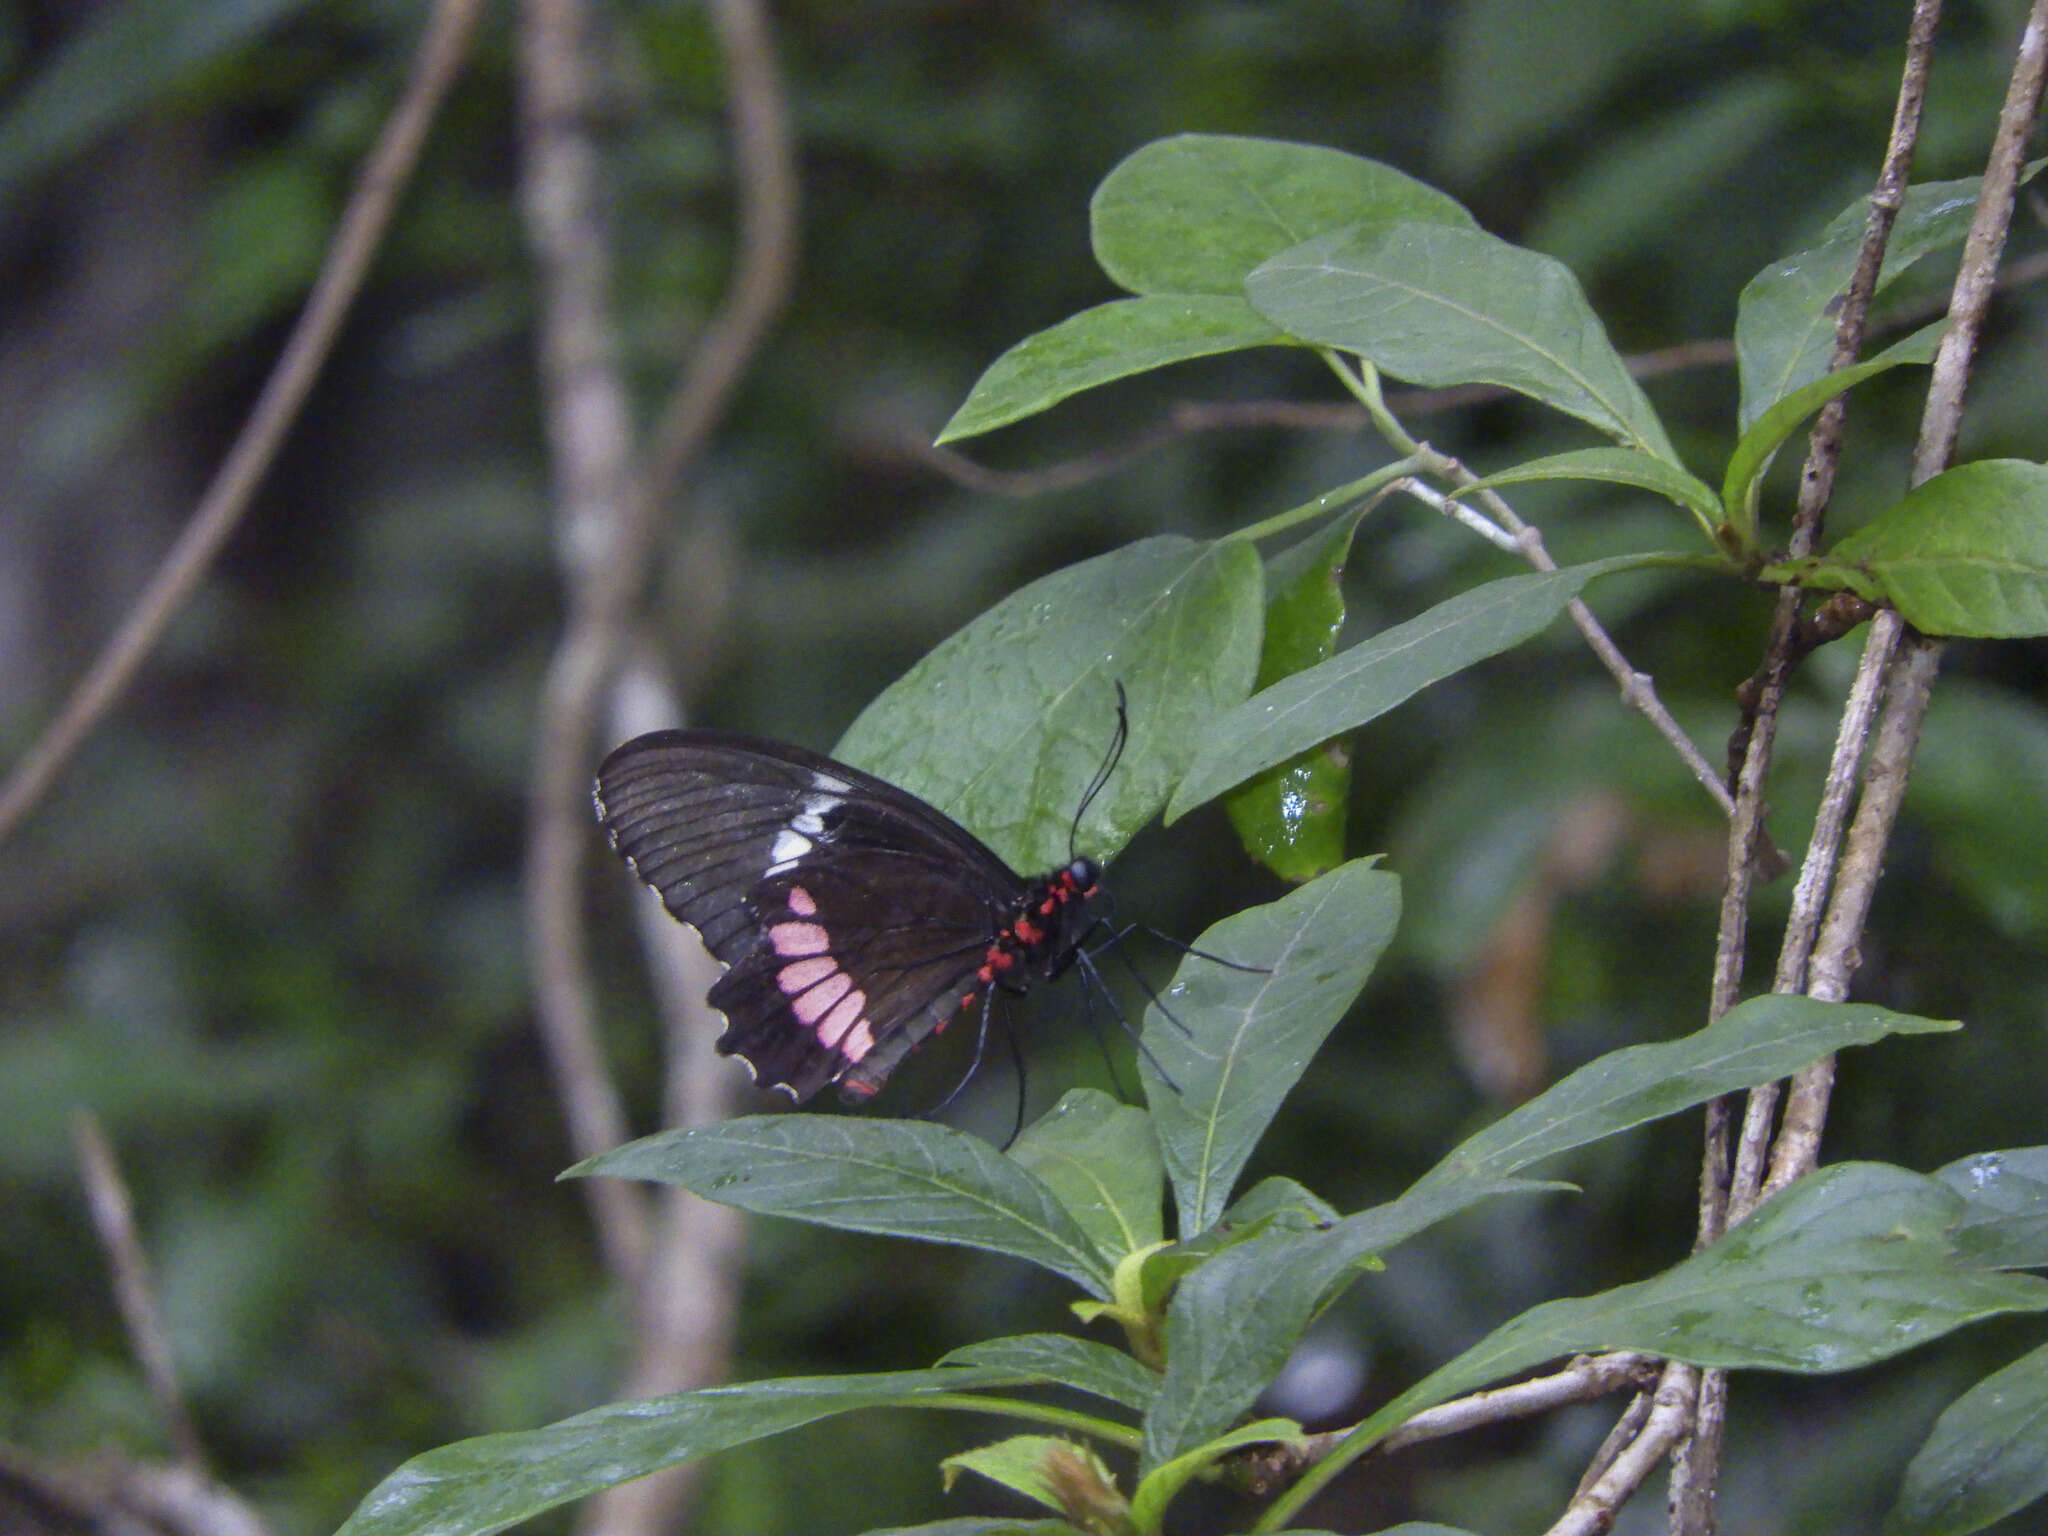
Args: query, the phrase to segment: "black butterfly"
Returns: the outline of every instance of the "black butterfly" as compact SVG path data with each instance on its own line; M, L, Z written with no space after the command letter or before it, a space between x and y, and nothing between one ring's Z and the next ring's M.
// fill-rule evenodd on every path
M643 735L619 747L601 764L594 792L597 815L616 851L728 968L707 997L728 1019L717 1049L743 1059L758 1082L803 1103L831 1082L851 1101L870 1098L915 1045L979 1004L984 1034L994 989L1020 992L1086 958L1087 900L1097 892L1099 866L1081 855L1038 879L1022 878L975 836L925 801L868 774L797 746L721 731L681 730ZM1127 732L1120 698L1118 740L1088 796L1106 781Z

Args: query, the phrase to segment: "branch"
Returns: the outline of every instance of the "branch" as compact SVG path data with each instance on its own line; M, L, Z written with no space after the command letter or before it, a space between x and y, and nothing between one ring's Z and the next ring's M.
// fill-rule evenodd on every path
M83 742L130 685L245 513L330 354L418 160L426 134L464 61L484 0L436 0L404 93L370 153L304 308L240 433L191 516L125 619L52 721L0 786L0 840L4 840L55 782Z
M1951 292L1950 323L1934 363L1910 483L1917 486L1949 466L1960 429L1963 399L1992 294L2031 134L2041 106L2048 67L2048 4L2034 0L2023 32L1958 273Z
M81 1109L72 1118L73 1141L94 1227L107 1258L117 1305L132 1348L156 1403L181 1468L203 1478L206 1471L203 1449L176 1376L172 1350L157 1305L149 1264L134 1222L133 1204L113 1150L94 1115Z
M1596 1356L1578 1356L1552 1374L1469 1395L1419 1412L1370 1448L1366 1455L1378 1457L1421 1443L1497 1423L1507 1422L1628 1389L1645 1390L1659 1378L1660 1364L1652 1357L1628 1351ZM1242 1480L1247 1492L1261 1493L1320 1464L1353 1438L1359 1426L1307 1436L1292 1447L1277 1447L1245 1460Z
M1846 998L1886 848L1902 801L1939 662L1940 643L1916 636L1895 644L1905 627L1894 611L1879 615L1866 654L1898 652L1896 660L1879 662L1890 677L1883 711L1865 767L1862 796L1837 873L1834 897L1822 923L1806 990L1812 996L1838 1002ZM1762 1195L1767 1196L1815 1167L1834 1077L1834 1059L1830 1055L1795 1075Z
M1710 1022L1731 1007L1739 996L1750 902L1764 844L1764 795L1786 685L1798 660L1803 598L1789 587L1779 595L1763 664L1746 688L1736 798L1708 1012ZM1888 149L1869 203L1864 237L1838 316L1831 368L1846 366L1860 351L1869 304L1910 174L1941 10L1940 0L1915 0ZM1696 1232L1697 1247L1714 1242L1753 1205L1778 1090L1773 1083L1752 1091L1730 1168L1730 1102L1717 1099L1706 1110ZM1700 1374L1689 1410L1691 1437L1673 1469L1669 1506L1671 1536L1713 1536L1726 1402L1726 1373L1712 1370ZM1793 524L1791 550L1802 555L1815 547L1832 493L1846 413L1845 395L1826 406L1811 433ZM1861 755L1868 716L1846 712L1829 781L1836 830L1853 760ZM1835 851L1828 827L1820 826L1810 846L1799 886L1810 906L1824 896ZM1794 922L1779 969L1779 983L1796 986L1805 969L1804 923ZM1883 659L1872 660L1872 686L1857 689L1857 698L1873 698Z
M626 1140L626 1119L597 1037L580 903L582 861L588 842L587 781L596 702L621 646L632 592L623 552L635 542L627 500L632 455L631 404L610 347L610 248L597 200L597 155L586 121L596 95L583 0L526 0L519 43L521 102L525 133L522 197L537 270L542 391L554 470L558 552L564 571L568 616L542 690L532 772L524 890L537 1019L575 1157L585 1158ZM628 1181L598 1179L583 1190L607 1268L629 1296L643 1274L649 1238L647 1199Z
M1731 795L1710 763L1658 697L1652 676L1635 668L1583 600L1572 599L1566 611L1592 651L1619 684L1624 703L1645 716L1725 814L1732 815L1735 808ZM1492 514L1495 524L1508 535L1508 544L1540 572L1559 569L1544 545L1540 530L1520 519L1506 500L1489 487L1476 494ZM1421 455L1425 469L1461 487L1476 485L1479 479L1457 459L1417 443L1406 450ZM1443 511L1442 500L1420 495L1416 482L1408 481L1401 487ZM1451 502L1451 508L1463 508L1463 502Z
M539 1018L577 1151L584 1156L624 1139L624 1117L597 1038L582 910L582 858L590 842L587 779L601 702L610 690L619 709L649 708L671 723L683 712L653 664L619 676L672 501L702 452L789 290L796 256L797 176L783 93L759 0L717 0L711 9L725 54L739 211L734 283L696 343L642 459L635 464L626 388L610 348L609 235L597 210L596 154L585 119L594 99L585 0L528 0L522 49L530 151L527 208L544 290L543 363L549 399L568 616L542 698L536 740L526 889ZM665 1192L653 1208L619 1180L590 1195L608 1265L634 1303L635 1345L623 1389L636 1398L719 1380L726 1372L744 1228L735 1213L680 1192ZM665 920L648 942L654 988L666 1026L667 1114L678 1124L704 1123L725 1113L734 1080L709 1045L719 1025L705 1002L709 962L685 930ZM686 1467L609 1490L586 1507L582 1529L617 1536L679 1528L697 1473ZM683 571L699 638L725 599L726 565L693 540L698 555Z
M1667 1366L1640 1431L1617 1449L1610 1464L1588 1484L1583 1484L1546 1536L1603 1536L1611 1529L1618 1511L1671 1451L1687 1437L1693 1412L1698 1376L1693 1368L1674 1362Z

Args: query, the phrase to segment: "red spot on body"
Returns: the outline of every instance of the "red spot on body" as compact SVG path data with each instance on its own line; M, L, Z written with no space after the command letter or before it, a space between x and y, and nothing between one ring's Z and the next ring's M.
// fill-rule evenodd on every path
M1018 940L1027 946L1036 946L1043 942L1046 936L1046 931L1033 924L1028 917L1020 917L1013 928Z

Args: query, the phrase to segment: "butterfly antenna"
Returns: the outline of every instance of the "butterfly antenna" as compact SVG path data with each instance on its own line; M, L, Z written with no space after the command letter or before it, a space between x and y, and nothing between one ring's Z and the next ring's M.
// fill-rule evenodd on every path
M1118 680L1114 683L1117 699L1117 726L1109 749L1081 799L1070 829L1069 848L1070 859L1078 857L1078 834L1081 823L1089 807L1106 786L1119 763L1128 740L1129 730L1127 699L1123 684Z

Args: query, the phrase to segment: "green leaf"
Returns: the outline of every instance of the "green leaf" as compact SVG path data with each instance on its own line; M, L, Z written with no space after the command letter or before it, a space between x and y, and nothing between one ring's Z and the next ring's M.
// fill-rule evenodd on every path
M1086 310L1009 348L983 374L937 438L941 444L982 434L1037 414L1077 393L1123 378L1179 362L1265 345L1292 344L1238 296L1187 294L1117 300Z
M1210 294L1241 297L1245 276L1267 258L1322 233L1352 225L1415 222L1471 224L1471 216L1454 199L1386 165L1332 149L1256 138L1190 134L1153 142L1126 158L1102 181L1090 205L1096 258L1114 281L1138 294Z
M1229 1248L1248 1242L1271 1230L1305 1232L1325 1229L1336 1224L1340 1213L1296 1181L1278 1176L1264 1179L1227 1208L1222 1219L1194 1238L1165 1246L1144 1258L1142 1265L1142 1297L1145 1308L1154 1311L1164 1305L1181 1277Z
M1658 562L1659 555L1629 555L1557 570L1508 577L1471 589L1318 665L1290 677L1204 724L1203 741L1166 811L1168 822L1259 772L1378 717L1425 688L1542 632L1595 577Z
M1097 1089L1078 1089L1068 1092L1051 1111L1023 1132L1006 1154L1051 1191L1112 1265L1131 1251L1156 1244L1162 1240L1164 1175L1150 1117L1143 1110L1121 1103Z
M1946 1409L1906 1471L1900 1495L1884 1526L1886 1536L1965 1536L2048 1496L2048 1345L2043 1345L1977 1384Z
M1038 872L1067 862L1072 817L1101 761L1115 723L1115 682L1122 681L1129 695L1131 735L1117 772L1090 807L1079 833L1079 847L1106 860L1159 811L1221 710L1245 698L1256 673L1263 603L1261 567L1256 552L1245 544L1158 536L1069 567L1029 584L942 642L868 707L842 739L836 755L924 798L971 829L1016 869Z
M1485 477L1456 493L1462 499L1482 489L1539 481L1589 480L1628 485L1660 495L1693 512L1710 539L1722 516L1722 504L1713 489L1676 464L1635 449L1600 446L1563 452L1535 459Z
M1019 1435L943 1459L944 1485L950 1491L957 1471L971 1471L1048 1508L1071 1514L1084 1513L1068 1509L1079 1490L1086 1489L1095 1495L1090 1507L1106 1514L1121 1514L1126 1505L1115 1491L1115 1477L1092 1449L1059 1437L1039 1435Z
M484 1536L585 1495L675 1465L857 1409L917 1405L918 1398L1015 1383L1015 1378L996 1370L950 1367L931 1370L787 1379L690 1391L650 1400L613 1403L537 1430L481 1436L438 1448L406 1462L369 1494L336 1536Z
M1911 335L1875 357L1828 374L1785 395L1769 408L1744 432L1729 460L1721 500L1739 530L1744 548L1754 547L1758 523L1757 510L1762 477L1779 448L1800 425L1829 401L1865 379L1905 363L1930 363L1938 349L1946 322L1937 322Z
M771 1114L676 1130L638 1140L577 1164L563 1176L636 1178L686 1188L704 1198L760 1214L785 1216L828 1226L980 1248L1027 1260L1066 1277L1101 1299L1109 1295L1110 1266L1050 1189L984 1142L945 1126L926 1122Z
M1827 1054L1892 1034L1945 1030L1955 1027L1877 1008L1769 994L1740 1005L1707 1028L1679 1041L1626 1048L1587 1065L1453 1151L1397 1200L1310 1233L1278 1231L1224 1253L1182 1280L1167 1314L1168 1370L1145 1431L1148 1456L1171 1456L1229 1422L1267 1386L1332 1292L1360 1264L1440 1220L1492 1196L1564 1187L1509 1176L1544 1158L1732 1091L1780 1078Z
M1541 1192L1566 1186L1511 1179L1490 1187L1462 1184L1421 1191L1345 1219L1325 1230L1304 1233L1276 1228L1228 1250L1182 1278L1166 1313L1167 1366L1160 1391L1145 1421L1143 1467L1162 1465L1229 1428L1279 1373L1311 1321L1353 1271L1408 1238L1462 1210L1497 1195Z
M1365 1450L1421 1410L1564 1355L1632 1350L1720 1369L1760 1368L1815 1374L1859 1369L1934 1340L1967 1323L2004 1313L2048 1310L2048 1280L1973 1270L1959 1256L1949 1230L1962 1211L1962 1200L1938 1181L1887 1165L1851 1163L1823 1169L1780 1192L1719 1241L1654 1278L1594 1295L1549 1302L1524 1313L1372 1415L1316 1472L1281 1501L1279 1519Z
M1934 1176L1964 1197L1968 1209L1955 1234L1960 1252L1985 1268L2048 1268L2048 1145L1976 1154L1940 1168Z
M1225 807L1248 853L1284 879L1300 883L1335 867L1343 857L1350 772L1348 755L1341 745L1329 742L1266 770L1226 795ZM1352 540L1365 508L1361 506L1267 562L1265 637L1257 683L1261 689L1325 660L1334 652L1346 615L1342 579Z
M2025 460L1991 460L1956 467L1916 487L1891 509L1836 545L1808 580L1813 586L1847 586L1865 596L1889 601L1911 625L1929 635L2016 639L2048 633L2048 467Z
M1861 1004L1831 1003L1796 995L1766 994L1745 1001L1702 1030L1681 1039L1625 1048L1597 1058L1458 1146L1413 1187L1417 1191L1460 1180L1491 1181L1516 1173L1550 1156L1684 1110L1722 1095L1785 1077L1830 1054L1892 1035L1953 1031L1960 1026Z
M1865 229L1868 199L1859 197L1831 222L1818 244L1767 267L1745 287L1739 300L1735 336L1740 387L1739 425L1746 433L1773 405L1826 373L1833 350L1840 299L1846 290ZM1880 293L1929 252L1964 240L1981 184L1976 177L1961 180L1927 183L1909 188L1892 230L1876 293ZM2039 161L2026 170L2029 178L2041 168Z
M1247 278L1244 291L1255 309L1277 327L1305 341L1356 353L1391 375L1433 388L1481 381L1518 391L1587 422L1624 445L1676 464L1679 460L1658 417L1613 347L1572 273L1551 258L1517 247L1477 229L1424 223L1341 231L1310 240L1268 260Z
M1159 1531L1167 1508L1188 1483L1233 1451L1254 1444L1298 1444L1302 1435L1301 1426L1291 1419L1267 1418L1229 1431L1158 1467L1142 1478L1132 1497L1130 1511L1132 1522L1139 1531Z
M1831 1373L1857 1369L1919 1346L1967 1323L2002 1313L2048 1310L2048 1280L1974 1270L1960 1260L1950 1230L1963 1208L1959 1197L1936 1181L1887 1164L1851 1163L1825 1168L1781 1192L1717 1243L1651 1279L1591 1296L1546 1303L1517 1318L1422 1385L1433 1402L1466 1390L1560 1356L1586 1351L1639 1350L1705 1367Z
M1183 1238L1204 1232L1222 1216L1233 1186L1287 1093L1357 996L1394 931L1400 910L1398 878L1362 860L1349 863L1273 903L1236 914L1204 932L1164 996L1178 1023L1148 1008L1141 1069L1165 1166L1173 1184ZM1202 958L1206 952L1259 970L1232 969Z
M1334 1224L1340 1216L1334 1207L1293 1179L1281 1176L1273 1176L1261 1180L1227 1208L1218 1226L1232 1233L1255 1234L1270 1226L1300 1231L1322 1229Z
M1159 1377L1123 1351L1094 1341L1061 1334L1038 1333L978 1342L950 1352L938 1362L940 1366L973 1366L1003 1372L1015 1378L1064 1386L1101 1397L1141 1413L1149 1405L1159 1386Z

